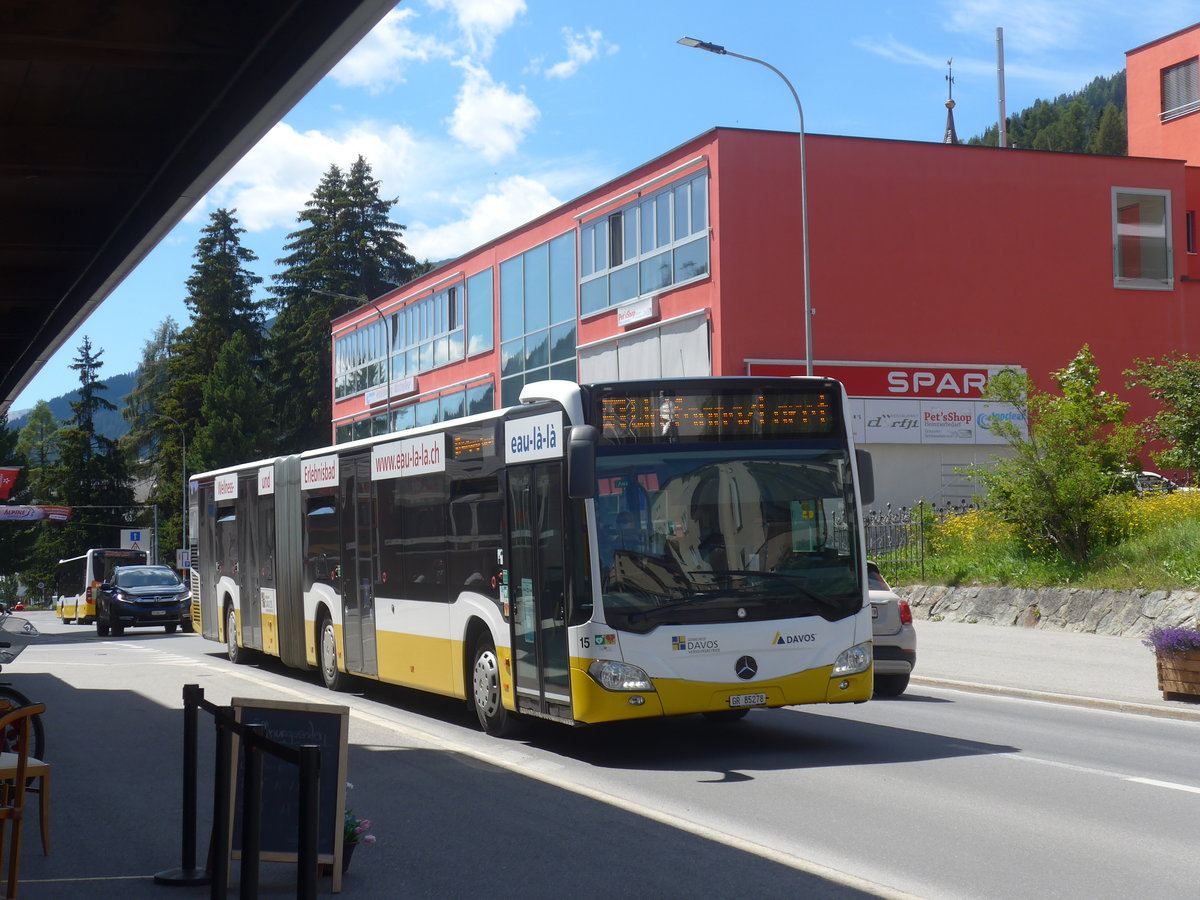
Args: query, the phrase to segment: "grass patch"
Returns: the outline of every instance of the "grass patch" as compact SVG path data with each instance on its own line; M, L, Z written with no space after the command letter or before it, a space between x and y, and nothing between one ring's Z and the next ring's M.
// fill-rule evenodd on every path
M1057 554L1052 543L1030 544L1018 538L1015 531L987 510L971 511L932 525L927 533L927 552L922 576L920 563L906 563L883 556L878 561L886 577L899 584L996 585L1025 588L1056 587L1133 590L1200 590L1200 491L1140 498L1130 495L1114 495L1104 509L1101 545L1086 564L1076 566Z

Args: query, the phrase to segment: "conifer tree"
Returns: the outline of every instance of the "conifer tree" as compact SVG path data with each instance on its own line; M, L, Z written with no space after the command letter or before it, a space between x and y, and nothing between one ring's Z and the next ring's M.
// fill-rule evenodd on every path
M56 437L61 424L45 400L39 400L20 430L16 450L29 463L28 482L33 503L49 503L54 499L51 493L48 478L51 468L57 457L57 444Z
M159 506L161 535L182 535L183 475L183 443L187 444L187 472L192 473L210 468L203 456L193 451L195 434L202 423L201 410L205 388L223 348L238 334L242 335L256 365L260 365L265 341L263 310L252 294L262 279L248 268L258 257L240 242L245 230L238 223L234 210L220 209L213 212L197 243L185 301L191 314L189 323L169 345L153 350L166 356L167 390L156 396L151 393L138 411L146 430L153 432L155 451L152 458L155 486L149 498ZM164 538L159 547L168 548L175 542ZM169 329L159 331L164 341L169 337Z
M204 386L200 425L195 436L193 454L203 460L205 468L218 468L263 457L270 453L274 446L269 405L269 397L256 361L250 354L250 343L243 334L235 334L221 352L210 376Z
M330 322L335 318L404 283L429 268L416 262L400 240L403 227L390 221L389 214L397 199L385 200L379 197L379 184L366 161L359 157L346 176L336 165L331 166L297 218L303 227L288 235L287 255L277 262L286 268L273 277L273 304L279 311L268 350L271 383L275 389L281 452L295 452L330 442L331 390Z
M1127 141L1127 131L1124 114L1110 101L1104 108L1100 116L1096 130L1089 145L1088 152L1099 155L1124 156L1128 154Z

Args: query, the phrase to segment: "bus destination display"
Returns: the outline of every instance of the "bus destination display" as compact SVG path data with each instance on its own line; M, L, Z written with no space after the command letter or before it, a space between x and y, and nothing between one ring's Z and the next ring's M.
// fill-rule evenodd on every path
M837 430L839 399L834 393L823 391L755 392L686 394L656 391L648 393L608 394L598 397L596 413L603 440L616 443L656 443L660 442L776 439L833 434Z

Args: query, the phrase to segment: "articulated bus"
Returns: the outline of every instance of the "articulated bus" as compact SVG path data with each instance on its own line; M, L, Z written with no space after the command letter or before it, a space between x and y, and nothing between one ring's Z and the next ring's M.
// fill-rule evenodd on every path
M524 715L576 725L692 713L736 719L752 708L868 700L872 694L871 630L860 509L872 493L869 455L853 448L843 387L831 379L738 377L638 381L585 385L556 381L528 384L512 408L194 476L190 479L195 627L206 639L224 642L234 663L263 652L297 668L318 668L329 689L346 689L355 675L463 699L473 706L485 731L503 735Z
M101 584L109 581L113 569L119 566L147 564L148 552L141 550L106 548L89 549L84 555L58 561L55 577L55 608L57 617L65 624L90 624L95 621L96 613L97 593Z

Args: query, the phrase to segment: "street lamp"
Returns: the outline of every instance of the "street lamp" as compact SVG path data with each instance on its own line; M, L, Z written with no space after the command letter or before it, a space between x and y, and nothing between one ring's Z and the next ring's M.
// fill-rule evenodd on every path
M150 412L152 417L162 418L170 421L179 428L182 448L181 455L182 481L183 485L181 535L182 544L181 548L185 553L188 551L187 536L188 502L188 481L186 463L186 436L184 428L177 420L170 416L159 412Z
M803 290L804 302L806 375L813 375L812 328L812 316L809 269L809 254L804 117L802 106L796 91L785 75L777 68L763 60L729 51L724 46L684 36L676 42L687 47L700 49L720 55L725 55L759 64L769 69L782 79L793 96L799 116L800 132L800 166L803 256Z

